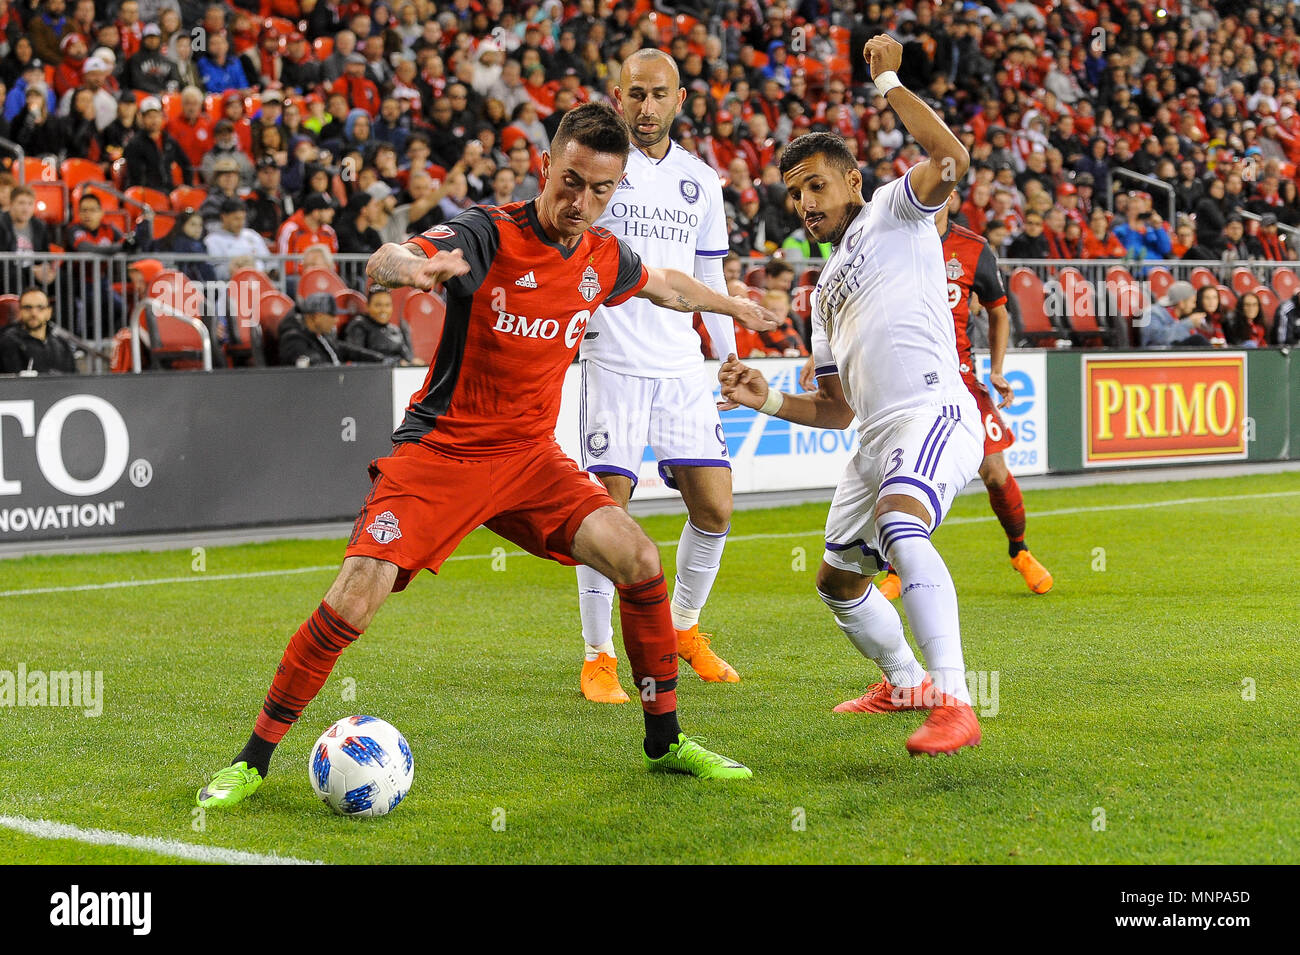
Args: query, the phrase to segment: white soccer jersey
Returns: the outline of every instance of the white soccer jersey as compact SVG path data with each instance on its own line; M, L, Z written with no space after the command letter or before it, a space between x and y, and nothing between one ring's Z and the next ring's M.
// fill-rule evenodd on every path
M917 201L906 175L877 189L871 200L848 227L841 242L823 268L812 301L812 351L818 375L838 374L846 398L865 434L895 414L937 403L971 404L970 415L977 416L958 367L954 327L947 297L947 282L941 241L932 217L941 206L929 208Z
M720 265L729 248L722 192L717 173L704 162L674 143L662 160L655 161L634 147L630 152L625 174L597 225L602 226L631 247L649 266L674 269L705 279L705 272L714 272L715 279L705 283L725 294ZM642 377L679 377L698 367L702 360L699 337L693 328L691 315L662 308L645 299L634 297L614 308L599 307L590 320L581 347L581 358L626 375ZM706 317L714 344L734 349L734 329L728 316ZM720 343L716 328L728 336Z

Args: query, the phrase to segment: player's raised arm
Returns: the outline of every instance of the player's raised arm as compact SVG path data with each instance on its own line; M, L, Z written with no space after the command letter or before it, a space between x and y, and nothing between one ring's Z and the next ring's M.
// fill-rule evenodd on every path
M864 50L874 84L897 114L903 125L928 155L928 159L913 167L909 172L911 188L919 204L930 207L941 204L968 170L970 161L968 152L946 123L924 102L901 84L896 72L901 63L903 49L901 43L882 33L866 42Z
M428 258L419 247L412 244L385 243L368 260L366 272L371 282L389 288L408 286L430 291L454 276L467 274L471 269L460 249L439 252Z
M730 316L750 330L761 331L777 328L780 324L773 313L744 297L730 297L717 292L691 276L678 270L647 267L649 278L637 296L645 298L662 307L682 312L712 312Z
M739 361L733 353L720 368L719 377L723 399L805 426L837 430L848 427L854 419L854 412L846 402L838 374L824 375L817 377L818 391L799 395L771 391L763 374Z

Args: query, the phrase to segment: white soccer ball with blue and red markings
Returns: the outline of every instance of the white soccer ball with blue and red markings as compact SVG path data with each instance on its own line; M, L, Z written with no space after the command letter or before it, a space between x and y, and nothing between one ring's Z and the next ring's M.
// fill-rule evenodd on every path
M311 753L308 770L313 790L336 813L351 816L384 816L397 807L409 792L414 776L413 756L406 740L394 726L378 717L355 715L336 721L318 740Z

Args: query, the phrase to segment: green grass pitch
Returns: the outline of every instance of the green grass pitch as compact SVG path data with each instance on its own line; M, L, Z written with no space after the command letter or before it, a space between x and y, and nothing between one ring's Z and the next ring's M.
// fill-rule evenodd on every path
M830 709L878 677L840 634L813 591L825 505L739 512L704 624L744 682L706 686L684 665L679 698L683 726L756 770L750 783L724 784L645 774L639 760L640 707L589 705L576 689L581 650L573 572L527 556L486 557L501 542L480 529L437 578L425 574L383 609L281 747L262 792L234 812L193 816L194 791L242 745L284 644L332 580L332 570L269 573L338 563L341 542L289 542L207 549L202 573L190 548L170 552L46 557L0 562L0 591L171 577L187 581L153 586L0 597L0 670L102 670L104 714L92 719L73 709L0 707L0 813L183 842L336 863L421 862L1300 862L1300 802L1295 787L1295 702L1300 685L1296 614L1300 474L1027 492L1030 545L1057 577L1050 596L1033 597L1008 564L1003 537L982 494L964 494L935 540L959 587L967 667L998 676L997 713L983 717L984 745L951 758L909 759L902 744L923 716L839 716ZM333 816L311 795L306 768L312 742L332 720L358 711L383 716L404 731L416 756L415 788L400 809L386 818L357 821ZM147 851L35 838L0 827L0 859L13 862L172 862ZM642 521L656 541L676 541L682 518L662 515ZM251 580L212 578L267 571ZM676 547L663 548L670 573Z

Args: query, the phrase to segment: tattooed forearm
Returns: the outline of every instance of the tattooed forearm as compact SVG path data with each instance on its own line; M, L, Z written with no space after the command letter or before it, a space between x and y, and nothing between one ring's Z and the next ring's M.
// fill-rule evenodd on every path
M411 284L412 263L416 258L394 244L386 244L370 256L367 266L367 274L372 283L389 288L397 288Z

